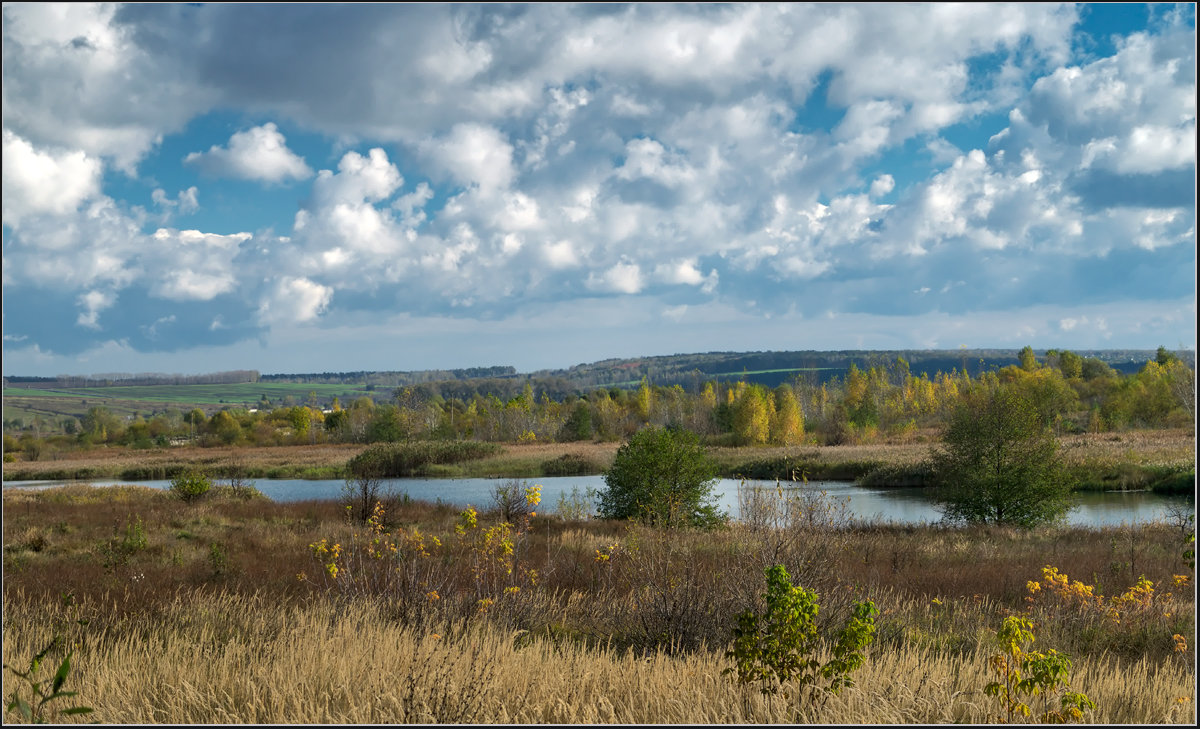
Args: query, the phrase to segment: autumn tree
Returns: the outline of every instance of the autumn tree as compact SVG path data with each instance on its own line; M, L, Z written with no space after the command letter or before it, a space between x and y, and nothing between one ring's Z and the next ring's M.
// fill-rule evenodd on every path
M785 385L781 385L774 390L775 407L770 430L771 442L782 445L793 445L800 442L804 432L803 414L796 399L792 387Z
M770 436L770 426L774 408L773 398L761 385L751 385L743 389L740 397L734 406L733 419L734 432L738 443L752 445L766 443Z
M933 479L937 487L936 499L941 503L945 517L951 520L1031 527L1060 519L1070 507L1071 482L1059 459L1057 441L1026 394L1010 384L992 387L980 387L968 395L956 410L944 435L941 448L934 451L931 460Z

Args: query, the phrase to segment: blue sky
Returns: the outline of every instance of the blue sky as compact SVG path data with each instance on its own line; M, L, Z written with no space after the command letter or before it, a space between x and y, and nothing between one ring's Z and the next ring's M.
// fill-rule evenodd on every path
M3 374L189 373L236 369L284 372L415 369L507 365L526 371L617 357L721 350L1034 348L1194 348L1196 336L1196 39L1194 5L857 5L114 5L10 3L3 7Z

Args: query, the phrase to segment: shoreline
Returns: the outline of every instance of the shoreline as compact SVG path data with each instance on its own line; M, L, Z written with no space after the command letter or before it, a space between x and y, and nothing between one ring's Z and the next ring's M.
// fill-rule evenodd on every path
M167 479L188 468L200 468L217 479L237 475L247 478L337 479L345 476L345 462L367 448L366 444L316 444L287 446L206 448L190 446L146 450L100 448L88 451L49 453L44 459L4 464L3 481L116 479L134 481ZM709 448L722 477L764 480L844 480L880 487L925 486L923 462L937 442L919 441L827 446L816 445L723 447ZM1182 493L1194 489L1195 437L1192 431L1180 429L1061 436L1062 457L1079 482L1078 490L1118 491L1163 490ZM533 478L560 475L597 475L607 469L621 444L614 442L503 444L500 454L452 465L430 464L414 475L429 478Z

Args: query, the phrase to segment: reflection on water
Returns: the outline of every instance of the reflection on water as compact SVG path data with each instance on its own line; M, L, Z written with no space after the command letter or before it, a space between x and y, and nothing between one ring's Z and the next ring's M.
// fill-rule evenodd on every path
M815 481L801 488L806 491L846 500L847 511L854 519L909 524L933 523L942 519L939 511L920 488L881 489L859 487L850 482ZM1163 496L1147 492L1086 492L1075 495L1076 505L1066 517L1067 524L1083 526L1108 526L1165 519L1172 505L1192 509L1186 496ZM490 507L492 487L508 479L474 479L394 479L387 482L389 488L418 500L441 501L464 507L469 504L482 509ZM342 495L344 480L261 479L254 485L271 500L283 502L336 499ZM602 476L530 478L529 484L542 484L542 509L553 511L561 497L570 498L574 488L581 495L605 488ZM740 481L722 478L715 490L719 504L735 518L739 518L737 493ZM3 488L44 488L65 483L58 482L7 482ZM164 489L169 487L169 481L141 481L140 485ZM91 481L94 486L106 486L129 481ZM774 489L774 482L747 482L747 486L757 484Z

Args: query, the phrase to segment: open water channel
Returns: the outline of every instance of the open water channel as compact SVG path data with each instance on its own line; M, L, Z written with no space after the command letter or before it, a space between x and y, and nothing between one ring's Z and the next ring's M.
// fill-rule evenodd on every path
M844 501L847 515L857 520L913 524L940 522L941 514L922 488L869 488L842 481L813 481L800 488L814 494L824 492L826 496ZM1066 517L1066 524L1091 527L1112 526L1168 519L1172 508L1193 509L1193 504L1184 496L1166 496L1142 492L1081 492L1074 495L1075 505ZM461 507L470 505L484 511L492 505L492 488L510 479L465 478L461 479L434 479L404 478L385 481L385 488L418 500L446 502ZM343 480L260 479L253 482L257 489L275 502L340 499L345 484ZM588 494L604 488L603 476L549 477L527 480L528 485L542 485L541 511L554 512L560 499L587 498ZM720 506L734 518L739 518L738 491L743 482L721 478L714 491ZM4 482L4 488L46 488L67 483L63 481ZM168 480L136 481L138 485L164 489L169 488ZM88 482L95 486L108 486L131 481L96 480ZM775 487L774 482L745 482L747 486Z

